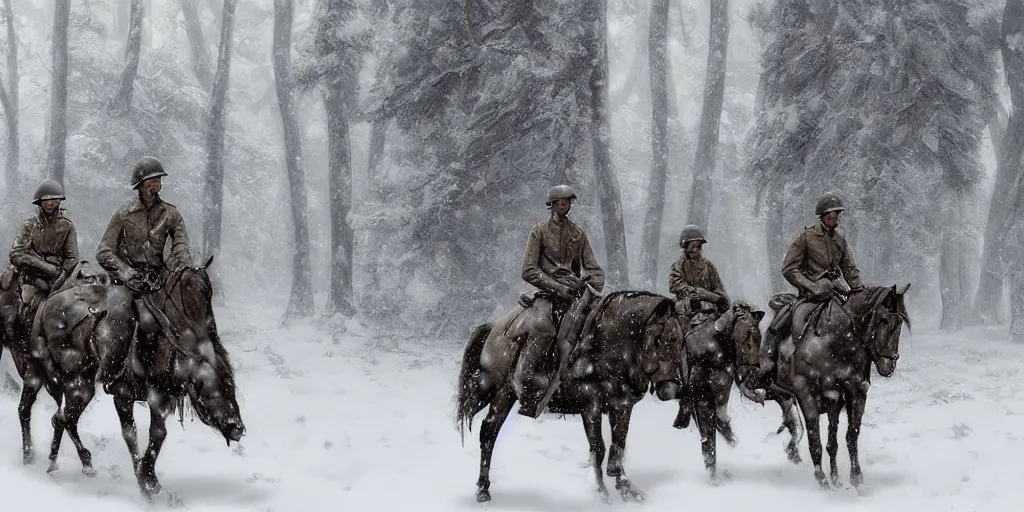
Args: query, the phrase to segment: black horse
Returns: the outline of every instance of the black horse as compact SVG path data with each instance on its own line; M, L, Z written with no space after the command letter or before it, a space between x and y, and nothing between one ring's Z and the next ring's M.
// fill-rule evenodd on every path
M0 355L5 347L10 354L23 384L18 410L23 442L23 464L32 464L36 458L31 433L31 411L40 391L45 387L60 408L63 400L63 394L58 383L47 375L42 362L31 354L29 339L31 326L25 324L19 313L22 304L20 288L13 283L6 288L0 288Z
M245 431L236 399L235 379L229 357L218 335L211 301L212 289L206 269L212 261L212 256L204 266L180 268L169 273L159 289L145 296L146 309L139 313L138 329L157 332L156 343L136 342L132 292L124 286L95 280L82 283L50 296L44 303L32 334L44 337L60 374L65 402L53 417L55 434L51 447L49 472L57 469L56 459L65 428L77 449L85 473L93 474L90 452L83 445L79 436L78 423L82 413L93 397L97 376L105 376L104 388L112 395L140 488L147 499L159 492L160 486L155 474L155 464L166 436L166 418L174 412L183 413L187 403L196 417L222 434L228 443L240 440ZM148 402L151 416L149 444L144 456L139 456L133 410L134 402Z
M901 288L880 286L867 287L862 291L851 295L845 304L835 298L824 304L806 303L796 308L793 318L795 342L788 348L794 350L792 390L806 421L808 442L816 480L823 489L829 486L821 465L822 453L819 422L819 416L823 411L829 419L827 450L830 458L830 474L833 485L841 485L837 463L839 414L845 409L848 420L846 442L851 462L851 483L859 489L864 482L858 456L858 440L870 382L872 363L881 376L890 377L895 372L902 325L910 326L910 321L904 302L904 296L909 288L909 283ZM785 339L779 351L786 350Z
M587 317L579 346L592 347L586 355L593 363L593 371L584 378L570 376L563 381L548 403L548 412L581 415L588 442L599 493L604 501L611 501L601 471L606 449L601 430L603 413L609 416L612 435L607 474L616 478L616 487L624 501L641 501L646 498L627 478L622 464L629 424L633 407L649 391L656 391L660 400L674 399L685 393L686 364L682 344L682 334L672 299L647 292L621 291L607 294L599 300ZM477 326L472 333L462 359L457 396L457 420L460 433L471 427L473 417L489 405L490 409L481 426L480 437L481 453L477 497L478 501L489 501L489 471L494 447L500 429L518 398L511 378L523 343L551 320L538 317L538 308L525 309L517 307L499 320ZM552 368L557 362L553 351L548 362ZM575 352L572 357L574 361L581 355Z
M749 348L759 346L761 334L759 324L764 316L764 311L753 310L748 304L737 303L717 318L706 321L689 330L684 336L689 373L688 378L689 395L680 398L680 410L673 427L686 428L692 415L696 418L705 465L712 482L717 480L716 462L717 440L716 432L721 434L731 446L736 443L728 414L728 405L736 369L741 358L738 354L748 354L752 352ZM758 399L742 382L736 381L745 396ZM759 401L763 402L764 397L759 397Z

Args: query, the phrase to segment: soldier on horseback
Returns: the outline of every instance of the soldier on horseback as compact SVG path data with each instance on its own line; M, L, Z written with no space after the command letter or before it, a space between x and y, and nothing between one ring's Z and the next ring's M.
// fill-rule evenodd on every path
M98 246L96 256L98 264L122 284L131 289L135 298L136 318L138 322L138 337L140 342L151 342L159 332L159 328L152 314L145 305L145 296L161 287L169 270L193 265L188 236L183 218L175 206L162 200L159 195L162 186L161 177L167 176L160 161L153 157L145 156L136 162L130 177L130 187L138 192L137 198L127 201L113 213ZM164 248L170 242L170 258L165 262Z
M819 224L801 229L793 239L783 261L782 274L787 281L799 290L797 301L782 305L769 327L761 349L760 372L768 387L773 379L772 371L778 363L777 381L787 378L793 354L778 350L779 343L792 333L793 313L799 305L809 302L821 303L863 290L863 285L849 245L844 236L837 231L840 213L845 209L840 198L834 193L826 193L817 201L815 213L820 219ZM791 383L782 382L785 386Z
M677 298L677 310L689 319L689 323L698 323L727 309L729 305L729 299L715 265L702 256L702 247L707 242L702 231L697 225L686 225L681 234L679 244L682 251L678 260L671 266L669 278L669 291Z
M540 290L531 298L525 294L519 299L524 307L543 308L551 323L544 329L538 329L538 336L530 340L523 349L514 377L521 403L520 414L534 418L538 417L566 370L567 363L588 308L594 297L590 289L600 293L604 284L604 274L594 255L586 233L567 217L577 195L569 185L557 185L548 190L546 205L552 211L550 216L534 225L529 234L522 268L522 279ZM536 368L556 340L559 351L559 368L555 374L545 379Z
M10 265L0 280L4 289L8 289L14 282L16 277L20 276L22 305L19 312L22 324L26 329L30 329L37 309L50 292L61 284L79 261L77 233L73 223L60 207L61 201L66 200L62 186L54 180L45 179L38 186L33 197L33 203L39 208L36 215L24 221L9 252ZM41 359L47 367L48 374L53 376L51 363L41 340L30 340L33 355Z

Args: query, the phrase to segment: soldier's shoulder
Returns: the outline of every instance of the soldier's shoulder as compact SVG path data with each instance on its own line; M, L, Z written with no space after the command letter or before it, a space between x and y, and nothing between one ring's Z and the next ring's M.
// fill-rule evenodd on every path
M73 222L67 210L63 209L59 210L60 215L57 221L71 226L73 226Z
M141 202L136 199L129 199L124 202L115 210L114 214L126 214L142 208Z

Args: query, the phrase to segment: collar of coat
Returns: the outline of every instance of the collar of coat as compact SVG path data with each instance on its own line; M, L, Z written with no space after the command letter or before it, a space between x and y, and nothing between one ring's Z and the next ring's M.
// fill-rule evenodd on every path
M831 237L835 235L839 234L839 226L837 224L836 228L832 229L827 228L822 222L818 222L812 229L816 235L822 236L826 236L826 235Z
M130 214L135 212L149 210L154 209L162 205L163 202L159 195L155 197L153 202L151 206L147 208L145 204L138 197L134 199L129 202L129 206L126 212Z
M37 222L41 224L51 224L61 219L65 219L66 217L64 214L64 209L60 208L51 215L47 215L40 207L36 217Z

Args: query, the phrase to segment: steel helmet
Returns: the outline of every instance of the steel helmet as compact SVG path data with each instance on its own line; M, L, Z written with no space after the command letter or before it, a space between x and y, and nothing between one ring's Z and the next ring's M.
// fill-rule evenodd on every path
M63 188L59 183L51 179L44 179L37 188L33 197L33 204L38 205L43 201L53 199L65 200L66 199Z
M837 194L833 192L828 192L821 196L818 201L815 208L815 215L821 216L833 211L844 211L845 209L841 200Z
M131 189L137 189L141 183L149 179L158 177L167 176L161 163L158 159L148 156L144 156L136 162L131 174Z
M691 241L699 241L705 244L707 241L704 237L703 230L696 225L690 224L685 227L682 231L679 244L681 248L685 248L686 244Z
M557 185L550 188L547 194L547 198L546 205L550 207L555 200L562 199L568 199L573 200L577 199L577 195L572 187L568 185Z

